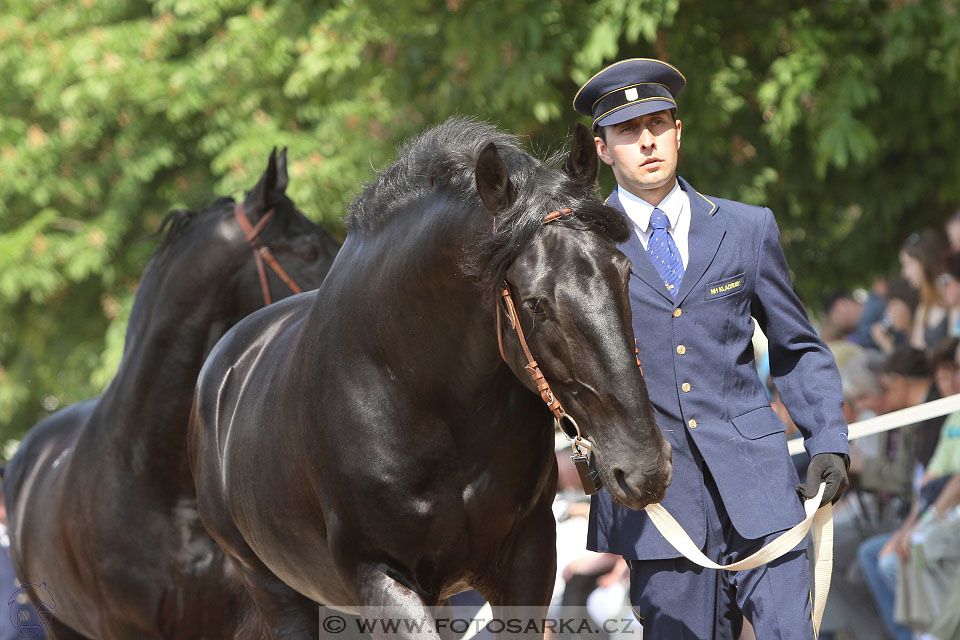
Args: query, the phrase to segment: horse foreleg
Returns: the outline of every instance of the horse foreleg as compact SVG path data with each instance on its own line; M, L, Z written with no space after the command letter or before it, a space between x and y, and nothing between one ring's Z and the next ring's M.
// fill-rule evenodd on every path
M542 635L556 575L556 529L555 520L549 504L543 504L520 524L510 547L509 555L499 563L502 568L498 574L487 580L477 589L491 603L494 623L490 627L498 638L534 638Z
M402 583L392 575L389 568L381 564L361 564L355 572L356 593L362 610L360 619L365 631L371 634L375 639L403 640L440 640L441 636L437 630L434 615L422 597L412 589Z
M256 606L258 615L247 620L237 635L237 640L311 640L319 637L319 608L317 604L291 588L276 577L251 551L240 560L231 558Z

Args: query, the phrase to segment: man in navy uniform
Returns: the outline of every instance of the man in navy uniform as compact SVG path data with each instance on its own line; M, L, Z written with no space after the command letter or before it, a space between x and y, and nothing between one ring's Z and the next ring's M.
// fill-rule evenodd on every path
M633 262L629 288L634 330L656 421L673 448L674 477L662 503L709 558L723 565L743 558L804 518L799 490L812 498L822 480L828 483L823 501L836 501L847 487L848 447L840 380L833 357L811 326L793 289L771 210L701 194L676 174L682 122L676 118L676 97L686 81L679 71L663 61L630 58L603 69L581 88L574 99L574 109L592 119L598 156L613 169L618 185L606 201L629 218L636 232L619 247ZM631 566L631 601L649 639L732 640L739 635L745 615L761 640L813 639L808 564L803 546L762 567L739 572L704 569L683 558L658 532L646 514L613 504L607 491L592 497L588 547L623 555ZM787 450L783 424L771 408L753 360L754 317L769 340L772 379L803 436L811 459L806 486L801 486Z

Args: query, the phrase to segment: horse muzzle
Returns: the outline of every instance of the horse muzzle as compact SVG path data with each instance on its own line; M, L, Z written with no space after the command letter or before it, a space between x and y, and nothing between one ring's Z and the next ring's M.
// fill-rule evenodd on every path
M633 464L628 467L614 464L609 467L605 476L605 484L614 502L634 510L640 510L652 503L659 503L663 498L672 480L672 450L669 442L663 441L663 445L653 460L647 463Z

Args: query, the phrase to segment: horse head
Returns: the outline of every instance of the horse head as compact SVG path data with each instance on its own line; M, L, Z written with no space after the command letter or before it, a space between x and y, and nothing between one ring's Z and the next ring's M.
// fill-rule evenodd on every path
M195 319L195 323L211 323L211 341L216 339L230 326L254 311L293 292L315 289L322 282L339 248L337 242L318 225L309 220L285 194L288 181L285 149L278 154L275 148L270 155L266 169L241 203L222 197L199 212L174 211L167 215L161 227L166 236L144 275L131 319L131 327L140 322L158 323L158 317L171 314Z
M635 342L628 292L631 263L614 245L630 232L621 215L593 197L598 167L592 135L582 125L577 128L563 172L545 170L536 181L550 194L538 214L542 219L553 209L555 222L542 225L505 271L505 285L522 332L510 331L511 320L501 307L503 357L519 381L548 401L551 392L595 452L600 477L615 501L635 510L661 500L671 480L672 451L654 421L646 387L635 356ZM475 172L478 194L486 207L496 216L537 201L513 184L507 167L493 142L484 147L477 159ZM530 374L538 367L549 387L548 391ZM525 336L528 349L524 351L520 336ZM532 368L527 352L537 361Z
M288 181L286 153L285 147L278 155L275 147L271 152L266 169L242 203L235 204L232 214L227 216L223 224L242 233L228 233L232 252L239 250L241 257L246 250L246 257L233 283L237 301L243 307L237 310L243 315L293 292L305 291L319 286L331 265L339 247L335 241L320 227L308 219L285 194Z

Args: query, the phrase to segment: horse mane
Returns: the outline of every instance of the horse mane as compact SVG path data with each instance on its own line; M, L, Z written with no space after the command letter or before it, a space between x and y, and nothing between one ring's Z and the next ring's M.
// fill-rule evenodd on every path
M348 209L347 225L349 233L375 234L393 214L411 204L437 194L444 195L471 211L479 211L490 220L488 230L464 245L464 270L492 292L503 279L507 269L543 228L542 219L548 212L565 207L572 209L574 216L553 222L581 229L598 229L615 243L628 239L629 229L623 215L605 206L597 199L595 191L584 187L558 168L565 155L556 154L542 161L523 150L514 136L499 130L488 123L465 117L453 117L408 142L400 151L396 162L378 175L375 181L367 184ZM495 229L493 216L484 206L477 191L474 171L479 152L491 141L495 143L517 191L517 198L509 210L497 213Z
M177 238L181 236L182 232L192 224L198 212L184 209L174 209L167 213L162 220L157 230L149 237L154 237L164 235L158 248L163 248L174 242Z

